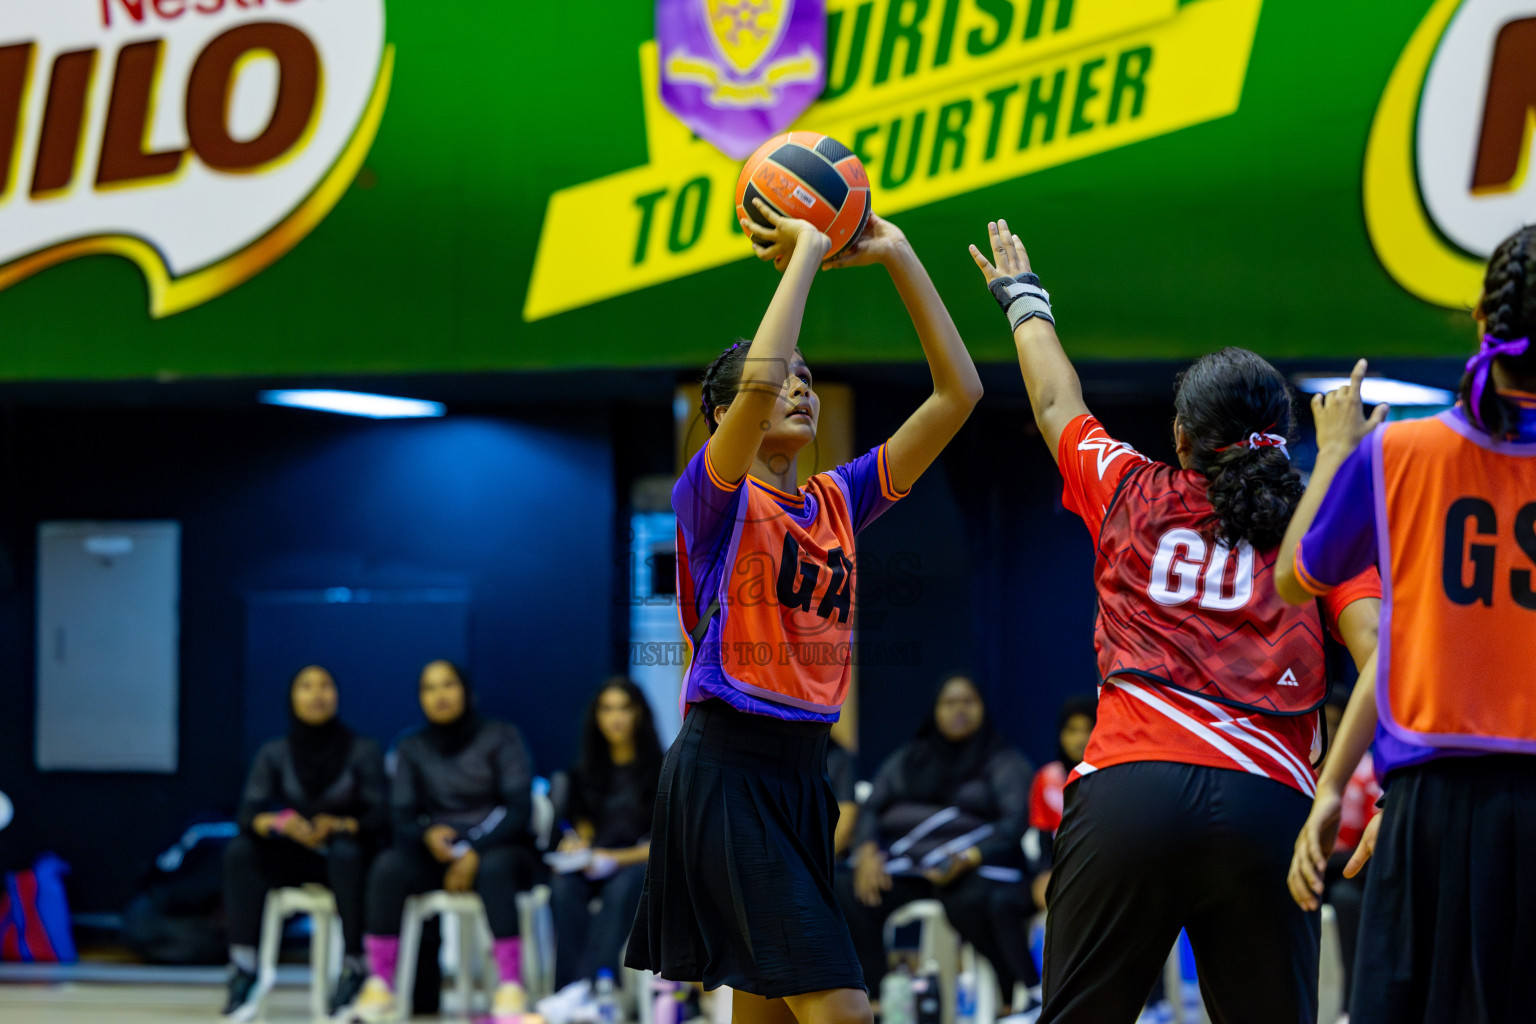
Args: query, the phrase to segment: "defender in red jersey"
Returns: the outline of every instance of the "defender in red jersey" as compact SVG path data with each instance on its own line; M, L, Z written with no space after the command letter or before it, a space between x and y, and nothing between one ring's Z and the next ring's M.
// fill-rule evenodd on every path
M1081 516L1096 540L1095 575L1100 604L1095 637L1102 682L1098 718L1083 759L1069 775L1049 889L1042 1022L1133 1022L1181 927L1194 947L1203 995L1212 1021L1251 1024L1313 1022L1317 1011L1318 922L1289 898L1285 880L1293 831L1305 818L1322 744L1319 709L1324 701L1323 628L1334 629L1362 663L1374 647L1379 585L1368 572L1318 606L1290 607L1273 592L1278 544L1303 489L1285 447L1294 422L1285 379L1258 355L1233 347L1202 358L1179 377L1174 428L1180 467L1157 464L1110 435L1084 405L1079 380L1058 339L1048 299L1020 241L1001 221L988 226L995 266L973 245L970 251L1008 317L1037 423L1065 480L1064 505Z
M871 1014L862 969L833 888L833 849L838 807L826 774L829 734L848 689L851 633L856 609L857 535L910 489L963 424L982 393L979 377L927 273L898 228L872 214L859 240L829 265L883 264L909 311L932 373L934 392L883 445L798 487L797 454L815 437L819 408L809 369L796 346L807 295L831 242L805 221L784 218L759 204L772 229L752 225L759 258L774 261L784 275L753 341L733 344L705 369L702 410L712 434L672 491L679 533L679 592L683 623L695 652L685 682L686 718L663 764L652 828L649 863L625 963L677 981L730 986L735 1024L868 1024ZM742 651L770 651L767 663Z

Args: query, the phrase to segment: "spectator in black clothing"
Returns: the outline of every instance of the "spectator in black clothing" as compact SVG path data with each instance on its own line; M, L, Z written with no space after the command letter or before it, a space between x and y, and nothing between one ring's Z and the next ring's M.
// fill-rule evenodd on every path
M224 856L224 882L232 967L225 1016L243 1022L254 1018L259 997L256 958L265 898L269 889L321 882L333 891L342 923L346 960L332 1003L332 1013L354 1001L366 975L363 948L365 886L370 858L380 841L386 822L384 767L380 749L373 740L353 734L338 718L338 692L331 674L321 666L307 666L294 675L289 692L290 729L287 736L262 745L249 773L239 811L240 835L229 843Z
M871 796L861 810L853 873L837 877L838 894L863 966L866 986L877 993L887 967L882 926L892 911L914 900L938 898L955 930L993 964L1006 999L1019 980L1031 985L1037 981L1028 948L1029 894L1023 884L1021 839L1027 825L1030 763L989 725L980 691L969 678L954 675L941 686L933 711L912 740L887 759L875 777Z
M854 758L852 753L834 738L828 745L827 774L839 812L839 816L834 834L834 862L840 870L844 865L844 860L852 846L856 835L859 809L857 803Z
M625 677L610 679L588 706L583 721L579 761L571 771L563 817L570 827L559 847L560 853L590 857L585 867L557 875L552 884L552 904L557 936L556 975L558 987L595 976L602 967L615 972L635 915L644 880L662 753L648 703L637 685Z
M395 843L375 860L368 884L366 945L371 972L356 1006L364 1020L388 1019L395 1011L394 977L404 903L408 896L439 889L455 892L475 892L481 895L495 942L493 951L500 978L492 1009L496 1017L522 1013L526 999L521 983L521 950L516 894L531 885L536 862L531 831L533 764L520 731L512 724L477 715L472 690L464 672L448 661L433 661L422 671L418 691L428 724L399 742L391 795Z

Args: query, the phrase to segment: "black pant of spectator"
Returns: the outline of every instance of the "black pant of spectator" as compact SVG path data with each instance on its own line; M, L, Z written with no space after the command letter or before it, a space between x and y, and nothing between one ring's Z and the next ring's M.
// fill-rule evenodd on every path
M447 866L437 861L423 844L395 845L377 858L369 875L366 922L368 934L384 936L399 935L405 901L410 896L442 889ZM516 900L517 893L530 887L533 879L534 854L522 846L504 846L482 851L473 890L481 896L494 938L510 938L520 935Z
M578 980L594 978L599 969L606 968L617 973L619 959L633 924L645 877L646 864L641 863L622 868L607 878L594 881L579 873L560 875L553 880L551 902L557 935L556 980L558 989ZM595 898L602 902L595 914L589 908Z
M1365 887L1366 875L1365 869L1351 879L1343 877L1343 870L1353 851L1339 851L1329 859L1324 880L1325 887L1323 901L1334 906L1343 963L1345 1006L1349 1006L1349 999L1352 989L1354 966Z
M1011 1000L1016 981L1032 985L1039 983L1028 946L1028 928L1032 916L1028 888L1020 883L1005 883L969 873L943 889L920 877L896 876L891 889L883 893L879 907L866 906L855 897L852 872L839 872L834 882L864 973L865 984L876 999L887 968L887 955L884 946L884 925L889 916L903 905L922 899L939 899L949 921L959 935L991 963L997 975L1005 1004Z
M368 875L368 851L365 845L351 836L334 836L320 852L288 839L241 834L229 843L224 852L224 886L230 945L256 947L259 943L265 896L270 889L313 883L324 884L333 892L341 919L346 955L362 955L365 894Z

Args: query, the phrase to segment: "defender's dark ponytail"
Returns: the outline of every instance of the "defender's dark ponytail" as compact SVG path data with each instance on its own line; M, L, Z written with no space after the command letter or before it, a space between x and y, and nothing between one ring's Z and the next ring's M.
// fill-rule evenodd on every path
M1480 310L1485 320L1485 345L1529 339L1536 333L1536 226L1527 226L1503 241L1493 253L1486 272ZM1473 359L1461 381L1459 396L1463 409L1471 420L1496 439L1515 433L1519 420L1519 412L1515 404L1500 396L1487 379L1488 366L1481 368L1483 387L1477 387L1477 360ZM1536 383L1536 340L1532 340L1522 353L1498 355L1498 362L1528 386Z
M1219 538L1232 547L1243 541L1260 550L1278 547L1305 487L1289 459L1284 440L1294 435L1295 423L1289 389L1282 375L1264 359L1245 349L1229 347L1201 358L1179 376L1175 400L1177 422L1192 442L1191 463L1209 479L1208 497L1219 521Z

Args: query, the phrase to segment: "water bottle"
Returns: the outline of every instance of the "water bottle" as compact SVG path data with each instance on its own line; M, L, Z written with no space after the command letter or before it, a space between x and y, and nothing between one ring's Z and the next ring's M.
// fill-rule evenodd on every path
M676 983L657 977L652 982L653 1000L653 1009L652 1014L653 1024L678 1024L681 1017L681 1010Z
M618 1024L618 1005L613 972L607 968L600 968L596 976L595 997L598 1024Z
M939 977L939 970L937 962L931 959L924 964L921 975L913 980L914 1014L915 1024L942 1024L943 997Z
M888 972L882 982L880 990L881 1014L884 1024L915 1024L913 1004L913 979L904 964Z
M977 976L975 970L965 970L960 973L956 981L956 1001L955 1024L975 1024L977 1009Z

